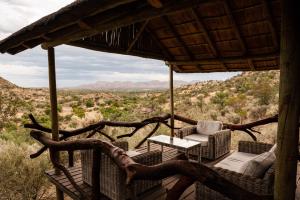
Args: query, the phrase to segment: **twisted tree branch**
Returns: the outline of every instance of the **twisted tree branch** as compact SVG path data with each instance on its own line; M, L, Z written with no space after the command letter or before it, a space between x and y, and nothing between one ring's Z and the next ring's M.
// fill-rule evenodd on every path
M118 139L126 137L130 137L132 136L141 129L148 125L160 123L165 125L170 128L172 128L167 122L171 117L170 113L162 116L149 118L140 122L122 122L106 121L104 120L94 124L92 124L86 127L70 131L63 130L59 130L59 134L62 135L59 140L64 140L70 137L76 136L87 132L92 131L88 136L88 138L98 133L108 138L112 142L116 140L110 136L102 131L106 126L116 127L120 127L135 128L132 132L128 134L117 136ZM237 130L242 131L250 135L250 136L255 142L257 139L254 133L261 133L253 129L254 127L270 123L274 123L278 121L278 115L253 122L239 125L223 123L223 129L231 129L232 131ZM24 127L49 133L51 133L52 130L39 124L32 114L30 114L29 117L32 123L30 124L25 124ZM192 125L196 125L197 121L190 119L178 115L174 115L174 119ZM136 146L139 147L150 137L159 129L157 127L154 132L152 131ZM43 147L36 153L31 155L32 159L36 157L43 153L48 147ZM178 127L174 129L179 129Z
M147 166L137 163L128 156L125 151L106 142L100 140L88 139L73 141L66 141L56 142L45 136L42 132L32 131L30 135L44 145L55 151L66 151L75 150L94 149L98 149L112 158L119 168L126 172L127 179L127 184L129 184L133 181L142 179L147 180L160 180L164 178L178 174L182 175L181 179L176 184L167 194L167 199L171 199L174 200L179 199L180 196L189 185L193 184L195 180L199 181L210 188L219 192L232 199L242 200L243 199L273 199L271 195L260 196L250 192L232 183L221 176L210 168L202 164L190 162L185 160L172 160L153 166Z

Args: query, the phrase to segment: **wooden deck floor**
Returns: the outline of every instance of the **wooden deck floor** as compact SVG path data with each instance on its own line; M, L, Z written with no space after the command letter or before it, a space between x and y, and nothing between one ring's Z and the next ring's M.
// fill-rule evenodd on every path
M138 199L145 200L161 200L165 199L167 190L173 187L173 185L177 182L178 178L177 176L173 176L163 180L162 187L157 187L145 192L138 197ZM59 175L55 175L54 170L45 172L50 181L57 186L66 194L73 199L80 199L79 194L64 174ZM80 164L76 166L68 169L74 178L79 187L83 189L86 193L89 198L91 196L92 190L90 186L82 182L82 175L81 166ZM163 152L163 161L169 160L174 158L180 155L177 150L168 147L164 147ZM195 186L193 185L186 190L183 194L180 199L185 200L195 200ZM297 184L298 185L296 193L296 200L300 200L300 165L298 165ZM161 149L160 145L151 144L151 150ZM144 146L137 150L142 153L147 151L147 147ZM106 200L110 199L102 195L101 199ZM203 160L207 164L213 164Z

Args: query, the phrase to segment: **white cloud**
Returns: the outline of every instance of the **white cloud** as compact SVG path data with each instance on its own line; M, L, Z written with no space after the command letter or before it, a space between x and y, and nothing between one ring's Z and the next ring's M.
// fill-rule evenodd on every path
M19 29L33 22L46 15L49 14L70 3L74 0L0 0L0 38L2 39L6 37L10 34Z
M56 47L57 81L58 87L66 87L95 82L100 80L105 81L138 81L159 80L164 81L168 80L168 69L165 65L164 62L150 59L146 59L130 56L105 53L93 51L67 46ZM0 55L0 75L18 85L25 87L48 87L47 62L47 53L39 47L32 50L28 50L14 56L8 55ZM0 41L14 32L46 15L47 15L74 1L72 0L0 0ZM212 73L210 74L175 74L174 78L178 80L192 81L195 80L222 80L237 74L235 73Z

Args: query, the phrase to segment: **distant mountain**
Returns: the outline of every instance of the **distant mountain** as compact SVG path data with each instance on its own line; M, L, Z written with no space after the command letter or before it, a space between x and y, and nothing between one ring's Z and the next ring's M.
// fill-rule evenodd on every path
M17 86L16 85L1 77L0 78L0 89L3 88L10 89L19 87Z
M74 88L69 88L72 89L78 89L99 90L105 90L103 91L109 90L113 90L117 91L122 90L128 91L133 90L137 90L141 91L148 90L161 90L168 89L169 87L169 82L165 81L156 81L152 80L154 81L142 82L132 82L128 81L126 82L118 81L114 82L98 81L96 83L81 85L77 86ZM174 81L174 87L179 87L185 85L190 84L189 82L181 81Z

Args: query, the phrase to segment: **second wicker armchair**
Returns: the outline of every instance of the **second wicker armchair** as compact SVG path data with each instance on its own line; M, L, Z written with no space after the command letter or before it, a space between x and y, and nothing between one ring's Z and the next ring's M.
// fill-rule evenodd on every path
M177 135L178 137L193 140L199 141L201 142L202 150L202 157L212 160L214 160L224 155L230 151L231 141L231 133L230 129L222 130L222 123L218 121L198 121L198 125L186 127L179 130L178 129ZM197 152L191 152L192 155L198 155Z

